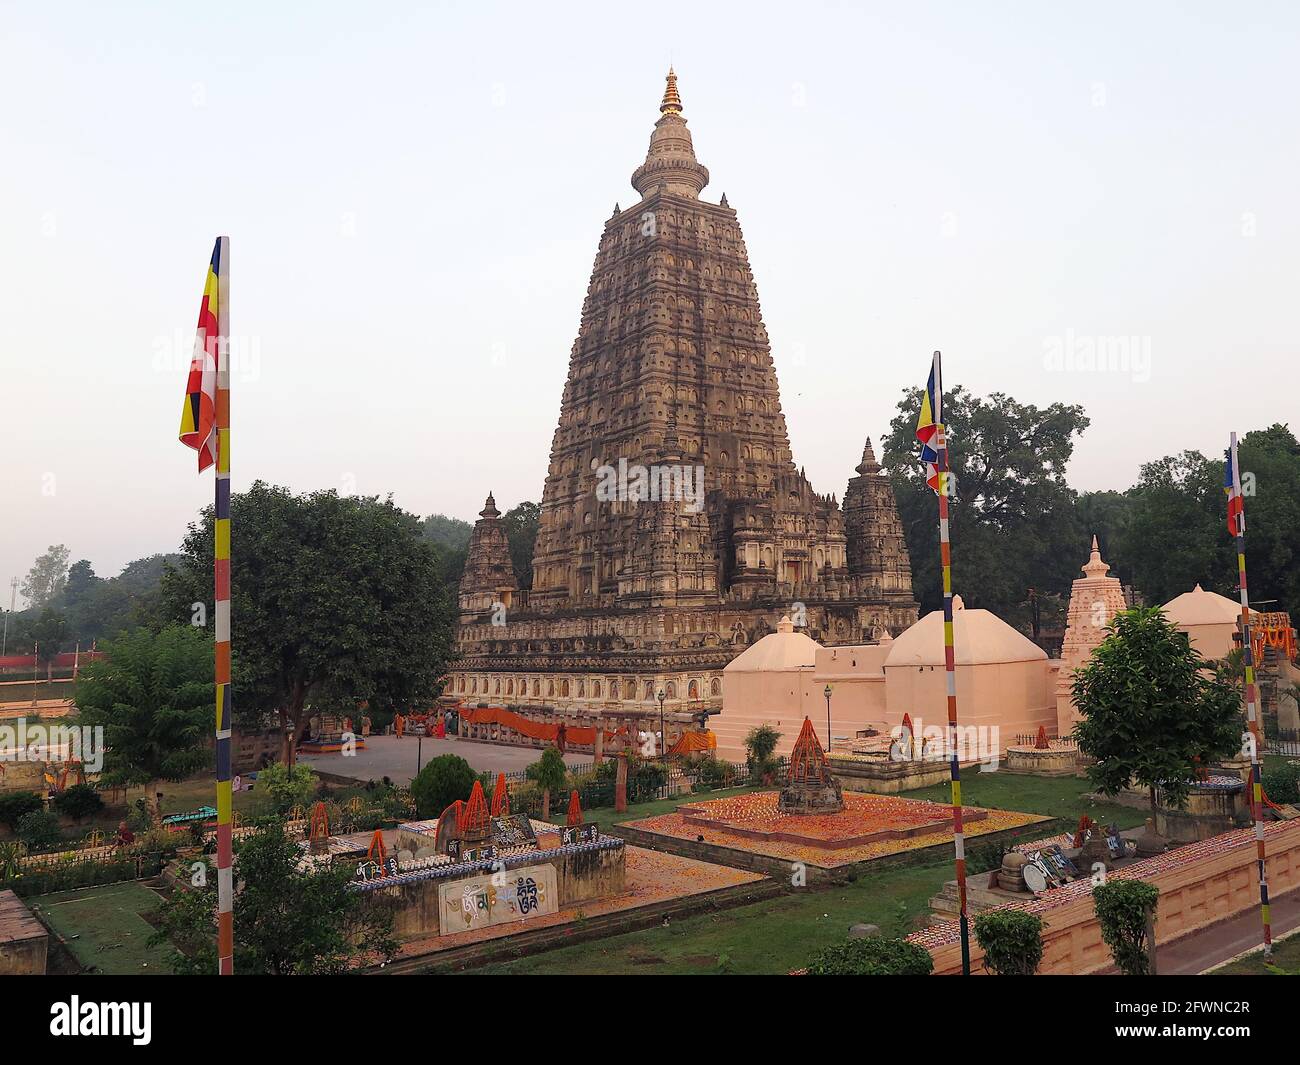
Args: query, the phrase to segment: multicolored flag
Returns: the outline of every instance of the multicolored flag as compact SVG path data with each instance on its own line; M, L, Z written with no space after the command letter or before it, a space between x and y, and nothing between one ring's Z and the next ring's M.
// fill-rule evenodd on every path
M1244 503L1237 477L1235 447L1230 447L1225 453L1225 473L1224 490L1227 497L1227 527L1230 535L1234 538L1245 531Z
M198 451L198 468L200 473L217 461L216 411L219 323L222 273L228 266L222 260L222 238L217 238L205 283L198 320L196 339L186 388L179 434L181 443Z
M915 434L920 444L920 460L926 465L926 482L937 495L940 491L940 482L938 444L938 435L943 420L940 357L936 351L925 391L923 396Z

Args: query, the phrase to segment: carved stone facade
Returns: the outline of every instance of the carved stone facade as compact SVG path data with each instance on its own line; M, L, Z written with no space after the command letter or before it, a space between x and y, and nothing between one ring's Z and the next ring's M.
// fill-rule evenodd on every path
M641 202L606 221L571 356L542 499L531 590L516 593L496 625L488 601L500 590L499 563L489 558L496 518L485 510L475 529L461 591L459 657L446 695L458 699L607 712L632 700L656 711L660 688L669 710L694 711L721 706L721 669L744 647L772 630L784 613L805 621L809 635L825 644L857 643L905 628L917 619L910 567L890 484L868 446L840 509L834 496L817 494L793 460L770 349L748 256L734 209L698 199L710 175L696 160L672 72L645 161L632 176Z

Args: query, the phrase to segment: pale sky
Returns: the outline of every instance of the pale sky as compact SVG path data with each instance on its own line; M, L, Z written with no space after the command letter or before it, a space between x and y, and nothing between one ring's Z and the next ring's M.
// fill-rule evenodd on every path
M390 493L409 511L473 518L490 488L503 508L540 496L565 374L599 235L615 201L636 202L628 177L644 157L669 61L674 62L698 157L713 172L705 200L727 193L745 234L774 354L795 457L819 491L843 493L866 436L883 436L903 386L923 383L932 349L943 349L947 382L1036 403L1081 402L1093 420L1069 472L1078 489L1127 488L1144 460L1186 448L1221 451L1228 434L1292 419L1300 389L1295 321L1300 248L1300 12L1280 4L639 4L0 3L0 590L50 543L64 542L106 577L137 556L174 549L213 487L175 437L204 272L215 235L230 235L232 331L249 353L233 380L234 490L260 478L296 489ZM1125 362L1103 372L1048 364L1068 345L1135 337Z

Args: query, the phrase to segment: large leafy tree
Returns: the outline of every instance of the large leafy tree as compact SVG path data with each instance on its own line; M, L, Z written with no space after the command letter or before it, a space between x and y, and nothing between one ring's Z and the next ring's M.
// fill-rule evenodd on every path
M1235 547L1227 532L1222 455L1187 451L1143 465L1138 483L1126 493L1129 511L1115 559L1118 569L1129 575L1150 603L1165 602L1199 583L1229 596L1235 595L1237 567ZM1267 429L1249 432L1240 439L1239 456L1246 499L1248 567L1253 600L1277 602L1264 609L1281 609L1300 615L1300 489L1300 444L1287 426L1275 424Z
M954 582L968 606L988 609L1014 623L1029 626L1051 596L1067 593L1087 550L1088 534L1075 513L1075 493L1067 486L1064 473L1077 437L1090 424L1081 407L1059 403L1043 408L1021 403L999 392L980 399L959 386L944 395L952 471L956 477L957 497L950 509ZM915 426L922 390L905 389L884 445L882 462L890 472L906 537L917 595L926 609L938 608L942 599L935 500L916 456Z
M234 908L235 969L238 973L268 975L314 975L343 973L363 962L388 960L397 952L392 913L382 902L348 889L354 868L345 863L300 870L301 849L275 821L243 840L235 854L234 875L238 890ZM176 971L189 976L216 973L216 878L208 876L204 887L175 891L159 910L159 930L150 943L171 943L182 952L172 960Z
M1239 694L1233 686L1210 673L1210 666L1192 647L1189 639L1157 607L1150 607L1116 613L1105 638L1082 669L1076 672L1072 690L1081 718L1074 731L1080 750L1096 760L1087 773L1100 792L1113 796L1135 781L1148 790L1151 813L1155 815L1157 786L1172 805L1184 806L1196 771L1240 748L1243 723Z
M65 545L51 545L46 552L39 556L22 582L21 593L31 607L42 607L52 602L61 592L68 574L70 551Z
M540 515L540 504L525 501L508 510L503 516L502 520L505 527L515 576L522 588L531 588L533 551L538 531Z
M232 660L235 710L238 720L259 724L274 715L286 735L284 760L290 763L308 722L313 701L323 706L355 709L364 703L379 713L426 707L436 696L452 654L454 612L435 547L421 536L420 520L386 500L370 497L342 497L330 490L301 495L257 481L248 492L232 497ZM164 576L164 602L173 617L190 619L196 603L212 603L213 515L209 507L184 540L182 562Z
M212 643L198 630L177 625L155 634L140 628L105 644L106 658L90 662L79 676L75 697L81 726L102 727L106 750L101 782L112 787L147 785L147 799L152 809L160 780L180 780L212 763L212 753L206 742L214 719Z

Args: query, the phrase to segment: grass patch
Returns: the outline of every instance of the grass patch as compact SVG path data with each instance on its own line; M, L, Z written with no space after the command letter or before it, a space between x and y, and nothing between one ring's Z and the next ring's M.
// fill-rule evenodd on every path
M552 951L474 970L481 973L531 975L588 974L599 975L780 974L802 966L820 949L843 941L853 923L876 923L887 936L911 932L928 909L928 901L954 873L950 862L922 867L906 867L863 878L854 883L815 891L807 889L739 908L696 915L659 927Z
M1083 797L1090 787L1088 780L1072 777L1042 777L994 772L983 773L970 769L963 771L961 782L963 805L1041 814L1064 819L1072 827L1083 812L1104 825L1115 822L1123 829L1143 825L1147 815L1146 811L1108 802L1093 802ZM950 784L944 783L903 793L904 797L943 802L950 802Z
M1212 971L1214 975L1300 975L1300 934L1293 934L1289 938L1274 943L1272 956L1266 960L1262 950L1253 953Z
M129 882L48 894L28 900L42 919L65 940L68 948L81 966L112 975L129 975L170 972L171 951L162 947L148 947L147 942L154 930L144 916L158 907L159 899L154 892L136 882Z

